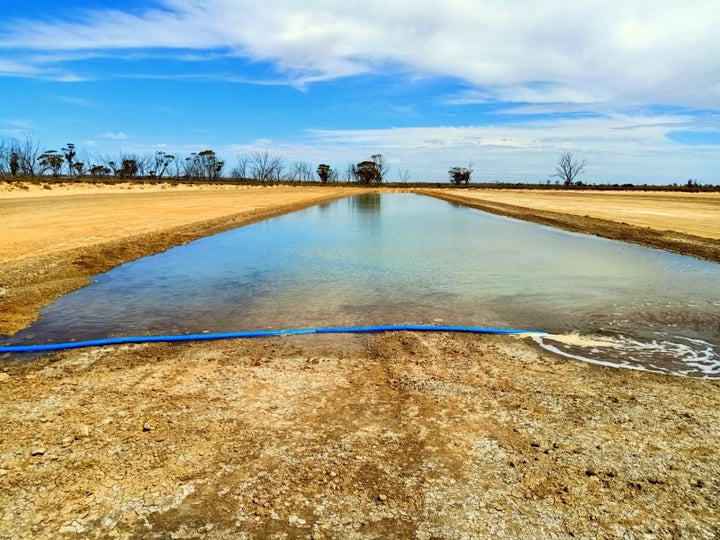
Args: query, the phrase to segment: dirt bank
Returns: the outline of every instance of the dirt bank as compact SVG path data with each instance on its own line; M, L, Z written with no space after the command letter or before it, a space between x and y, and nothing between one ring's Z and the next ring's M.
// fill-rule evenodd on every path
M587 193L547 193L531 191L522 193L443 189L417 190L420 193L497 214L555 227L658 248L720 263L720 194L674 194L636 193L631 194Z
M122 186L103 187L74 185L53 187L50 191L34 186L32 190L10 189L5 185L0 191L0 335L13 333L35 320L39 310L59 296L86 285L90 277L123 263L203 237L361 191L355 188L289 187L251 187L191 188L166 185L126 189Z
M720 531L720 388L717 383L594 366L549 356L514 338L410 333L380 336L302 337L269 340L118 347L63 353L0 373L0 536L7 538L143 537L150 538L495 538L716 538Z

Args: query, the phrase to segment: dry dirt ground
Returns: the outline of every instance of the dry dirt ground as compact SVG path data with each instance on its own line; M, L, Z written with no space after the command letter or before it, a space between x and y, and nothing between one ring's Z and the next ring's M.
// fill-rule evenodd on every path
M193 538L717 538L720 533L720 398L718 383L594 366L548 355L514 338L404 333L328 339L307 336L268 340L165 345L127 346L62 353L5 371L0 387L0 536L8 538L108 537Z
M720 193L689 193L627 192L568 192L525 190L428 189L419 191L424 194L473 207L484 211L557 227L576 232L589 233L613 239L645 245L713 261L720 262Z
M581 191L503 190L477 190L465 191L453 190L474 198L540 210L547 210L579 216L585 216L614 221L622 222L640 227L647 227L658 230L671 230L682 233L704 237L720 239L720 192L689 192Z
M720 383L595 366L551 355L518 338L406 333L369 336L299 336L281 339L124 346L63 352L23 363L0 363L0 538L122 537L127 538L481 538L720 538ZM120 219L111 215L145 193L107 193L66 207L60 223L102 200L88 215L101 214L107 221L93 236L108 234L96 244L80 240L58 251L36 252L0 263L0 280L12 267L34 275L24 291L35 307L60 290L43 283L68 271L72 288L89 276L88 272L201 236L347 193L313 188L256 188L257 196L238 188L237 205L219 217L209 215L227 194L185 218L182 209L199 203L202 191L171 208L158 211L170 192L162 191ZM24 201L24 213L35 212L37 231L43 230L43 215L76 196L72 191L56 197L56 188L38 196L0 195L0 225L6 225L8 201ZM152 230L113 234L133 226ZM161 219L181 220L152 228Z

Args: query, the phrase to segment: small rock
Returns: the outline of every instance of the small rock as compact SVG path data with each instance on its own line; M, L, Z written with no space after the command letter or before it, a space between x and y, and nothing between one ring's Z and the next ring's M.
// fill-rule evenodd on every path
M378 501L385 502L387 501L387 496L384 494L379 494L377 498Z
M291 525L298 526L302 526L306 524L306 520L302 519L295 515L290 515L288 519L289 524Z
M37 448L33 450L32 449L31 455L34 456L41 456L45 454L46 450L43 448Z
M9 374L4 372L0 372L0 383L2 383L6 382L10 379L10 375Z
M145 422L142 427L142 431L145 432L149 432L153 430L154 428L154 427L151 423L147 422Z
M8 471L7 469L0 469L0 477L5 475L9 472Z

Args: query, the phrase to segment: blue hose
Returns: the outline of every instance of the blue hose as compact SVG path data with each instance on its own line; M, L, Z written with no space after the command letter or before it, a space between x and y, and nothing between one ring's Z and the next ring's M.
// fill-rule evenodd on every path
M367 333L380 332L416 331L427 332L459 332L485 334L545 334L540 331L482 327L444 326L414 325L386 325L380 326L343 327L271 330L219 333L177 335L140 336L117 337L75 342L39 345L0 346L0 353L21 353L44 352L98 346L134 343L169 342L177 342L265 337L274 336L309 334Z

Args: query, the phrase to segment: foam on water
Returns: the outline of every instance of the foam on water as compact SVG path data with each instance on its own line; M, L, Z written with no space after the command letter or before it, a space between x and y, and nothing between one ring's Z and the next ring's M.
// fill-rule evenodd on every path
M720 378L720 356L713 345L703 340L676 336L669 336L658 332L658 339L644 340L620 335L614 337L573 333L560 335L550 334L531 336L534 341L547 351L567 357L598 365L685 376L691 375L703 378Z

